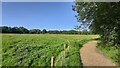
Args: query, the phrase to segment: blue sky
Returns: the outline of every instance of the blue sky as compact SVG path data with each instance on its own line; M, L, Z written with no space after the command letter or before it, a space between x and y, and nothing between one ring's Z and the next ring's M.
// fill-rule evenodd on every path
M2 25L14 27L12 26L22 26L28 29L39 29L43 30L41 29L54 30L70 30L74 28L74 26L79 25L79 21L78 23L75 17L76 13L72 10L72 7L73 3L71 2L5 2L3 3L2 4Z

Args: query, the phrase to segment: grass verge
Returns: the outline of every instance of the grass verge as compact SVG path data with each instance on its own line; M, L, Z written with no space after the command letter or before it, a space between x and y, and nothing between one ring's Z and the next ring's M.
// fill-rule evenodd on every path
M105 45L104 43L100 42L99 41L97 48L100 49L103 54L113 61L113 63L114 63L118 66L120 66L119 59L120 58L119 55L119 49L114 46L110 46L110 44L109 43Z

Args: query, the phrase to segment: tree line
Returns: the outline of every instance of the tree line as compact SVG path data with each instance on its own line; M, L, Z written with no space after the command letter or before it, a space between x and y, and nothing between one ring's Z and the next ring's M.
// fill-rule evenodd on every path
M72 30L61 30L63 31L55 30L51 30L47 31L46 29L41 30L39 29L32 29L28 30L27 28L23 27L11 27L5 26L1 26L0 29L1 30L0 33L10 33L23 34L47 34L45 33L52 34L86 34L84 35L92 34L92 32L87 30L80 31Z

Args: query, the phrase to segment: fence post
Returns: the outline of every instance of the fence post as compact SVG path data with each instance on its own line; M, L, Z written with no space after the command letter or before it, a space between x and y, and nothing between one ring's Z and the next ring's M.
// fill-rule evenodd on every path
M70 42L68 40L68 47L67 47L69 50L70 46Z
M53 68L54 64L54 56L52 56L51 59L51 68Z
M68 50L70 48L69 44L68 46Z
M74 48L76 44L76 40L74 46Z
M66 44L64 44L64 58L66 58Z

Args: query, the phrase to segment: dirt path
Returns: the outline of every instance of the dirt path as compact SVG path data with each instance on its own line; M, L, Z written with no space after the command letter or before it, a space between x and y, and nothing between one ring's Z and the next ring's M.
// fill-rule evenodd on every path
M81 57L83 65L84 66L115 66L115 64L113 64L111 60L107 58L101 53L100 52L96 47L96 45L97 41L93 41L86 43L80 50Z

